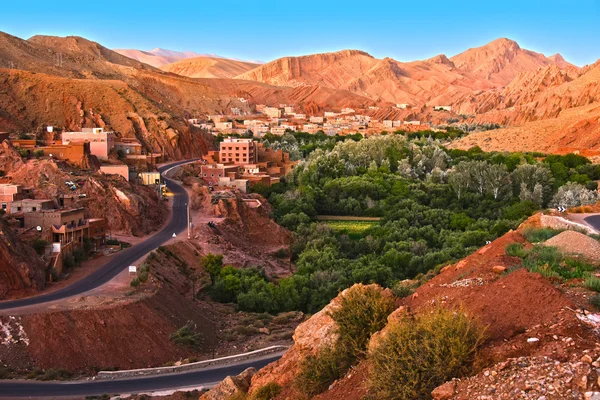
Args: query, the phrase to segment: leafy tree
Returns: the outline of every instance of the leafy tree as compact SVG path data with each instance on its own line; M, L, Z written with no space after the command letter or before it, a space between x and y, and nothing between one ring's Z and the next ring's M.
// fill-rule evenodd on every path
M201 259L201 263L205 270L209 273L212 285L214 285L216 278L220 273L223 267L223 255L216 255L209 253Z

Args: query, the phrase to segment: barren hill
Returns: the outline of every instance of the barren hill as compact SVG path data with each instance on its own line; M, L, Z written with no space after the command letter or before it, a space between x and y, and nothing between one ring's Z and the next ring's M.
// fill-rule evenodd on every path
M470 49L451 58L451 60L458 70L468 73L475 78L492 82L501 85L506 85L518 74L522 72L537 69L538 67L553 64L566 64L563 58L557 54L551 59L546 57L542 54L523 49L515 41L505 38L501 38L493 41L483 46Z
M345 89L377 100L381 99L389 102L436 105L445 105L453 103L456 98L479 91L493 89L507 84L520 72L533 70L541 66L555 64L564 65L569 64L557 54L551 59L532 51L521 49L516 42L506 39L499 39L487 45L467 51L449 59L443 54L426 60L410 62L400 62L389 58L377 59L364 52L356 50L345 50L333 53L318 54L299 57L285 57L260 66L237 77L277 85L290 86L317 85L340 89Z
M192 52L180 52L156 48L155 49L148 51L133 49L115 49L114 51L125 56L150 65L154 67L159 68L165 65L170 64L183 59L204 56L200 54Z
M171 72L180 75L195 78L231 78L242 74L259 66L259 64L252 63L222 58L206 57L196 57L192 58L187 58L161 67L162 71Z
M170 158L195 156L207 151L209 145L203 135L187 125L186 120L189 116L213 113L228 113L233 106L248 111L250 106L239 101L240 96L247 98L251 104L276 102L296 104L300 108L317 111L323 108L340 107L360 107L375 104L370 99L348 92L318 87L308 87L300 89L275 87L261 83L227 79L193 79L165 72L119 54L96 43L77 37L66 38L39 36L26 40L0 33L0 59L7 60L0 70L0 81L3 89L0 93L0 131L35 131L48 124L61 129L77 130L82 127L97 126L115 130L123 136L137 137L147 149L158 151L163 147Z
M458 141L454 146L464 148L477 145L486 150L498 150L519 151L523 150L557 152L580 150L600 150L600 128L598 123L600 116L600 61L580 70L575 70L571 68L561 69L555 66L550 66L531 72L520 75L502 91L486 93L465 100L460 107L464 110L474 105L479 108L469 110L479 114L475 119L497 122L511 127L499 130L472 134Z

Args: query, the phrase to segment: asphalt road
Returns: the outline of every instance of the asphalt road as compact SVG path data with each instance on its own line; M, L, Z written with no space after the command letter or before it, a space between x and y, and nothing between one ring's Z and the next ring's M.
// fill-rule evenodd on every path
M263 359L225 366L219 368L190 371L174 374L118 380L102 380L64 383L58 382L18 381L0 380L0 398L56 398L56 399L107 394L125 394L140 393L164 390L205 386L219 382L229 375L237 375L250 366L258 369L280 358L280 353Z
M81 279L68 286L54 292L17 300L4 301L0 302L0 310L12 309L22 307L42 304L82 294L106 283L116 276L134 262L159 246L172 239L173 233L179 234L187 228L187 209L188 195L184 188L168 178L164 178L168 188L174 195L173 199L172 216L169 222L162 230L141 242L112 256L109 262L88 276ZM195 160L184 160L159 167L158 171L162 174L168 169Z
M592 215L588 217L585 218L584 221L593 227L596 231L600 231L600 214L595 214L597 215Z

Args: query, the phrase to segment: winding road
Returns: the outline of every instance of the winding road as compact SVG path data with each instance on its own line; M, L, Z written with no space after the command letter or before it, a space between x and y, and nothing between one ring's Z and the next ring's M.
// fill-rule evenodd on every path
M174 193L171 219L164 228L147 239L112 256L109 262L91 274L59 290L49 293L22 299L0 302L0 310L14 309L27 306L38 305L82 294L103 285L112 279L134 262L172 238L173 233L180 234L186 227L188 194L185 189L174 181L164 176L165 172L174 167L198 160L197 159L181 161L164 165L158 168L170 191Z
M281 357L280 353L259 359L215 368L164 375L115 380L76 381L64 383L58 382L18 381L0 380L0 398L51 398L62 399L69 397L99 396L105 394L124 394L139 393L187 388L209 387L219 382L229 375L236 375L249 367L261 368Z

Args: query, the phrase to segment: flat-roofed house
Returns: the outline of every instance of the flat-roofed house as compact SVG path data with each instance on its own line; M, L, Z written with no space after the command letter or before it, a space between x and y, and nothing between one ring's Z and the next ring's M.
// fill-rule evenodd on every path
M109 152L115 147L116 135L111 131L106 131L102 128L83 128L81 132L62 132L61 136L62 142L65 145L71 143L90 142L90 153L99 159L107 161Z

